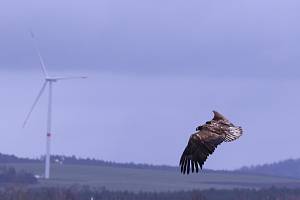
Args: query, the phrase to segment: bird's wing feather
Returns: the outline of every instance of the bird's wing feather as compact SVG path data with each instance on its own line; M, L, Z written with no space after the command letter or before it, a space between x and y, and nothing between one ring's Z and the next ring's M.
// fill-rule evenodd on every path
M184 175L185 173L189 174L191 169L193 173L194 171L198 172L199 170L199 165L202 170L202 167L208 156L213 153L215 149L218 145L224 141L225 137L224 135L219 135L207 130L201 130L191 135L188 144L183 153L180 160L181 171Z
M242 137L243 131L241 127L230 127L226 133L226 136L224 141L226 142L230 142L235 140L239 138L241 135Z

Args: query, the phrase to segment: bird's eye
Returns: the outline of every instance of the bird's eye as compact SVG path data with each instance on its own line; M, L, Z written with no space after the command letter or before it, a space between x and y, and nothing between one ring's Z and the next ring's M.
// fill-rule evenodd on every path
M202 129L202 126L198 126L196 129L196 131L198 131Z
M211 124L211 121L207 121L206 124Z

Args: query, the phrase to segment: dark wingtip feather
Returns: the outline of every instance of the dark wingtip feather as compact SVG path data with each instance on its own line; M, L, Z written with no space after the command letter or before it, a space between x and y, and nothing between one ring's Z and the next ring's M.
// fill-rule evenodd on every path
M192 173L194 173L195 167L195 162L194 161L190 161L193 163L191 163L192 167Z
M195 161L196 169L196 173L200 172L199 171L198 163L196 162Z
M186 157L184 161L183 174L185 174L187 166L187 160Z

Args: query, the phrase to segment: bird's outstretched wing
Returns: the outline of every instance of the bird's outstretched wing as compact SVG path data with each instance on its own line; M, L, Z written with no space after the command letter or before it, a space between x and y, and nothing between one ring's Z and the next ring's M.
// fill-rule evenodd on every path
M185 174L185 173L189 174L191 169L192 172L198 172L199 170L199 166L202 170L202 167L208 156L213 153L216 147L225 140L225 136L216 134L208 130L204 129L203 129L191 135L188 144L183 153L180 160L181 172L181 173Z

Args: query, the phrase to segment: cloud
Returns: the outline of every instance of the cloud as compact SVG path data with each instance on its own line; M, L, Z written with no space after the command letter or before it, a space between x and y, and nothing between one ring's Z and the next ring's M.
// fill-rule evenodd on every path
M1 14L2 33L1 42L1 66L12 68L32 68L38 65L37 59L27 32L28 27L33 28L38 38L41 50L46 62L50 69L95 69L106 72L140 74L196 74L200 76L255 77L277 77L295 78L299 76L298 59L299 45L296 45L299 39L298 12L295 8L299 3L291 0L283 2L279 1L238 1L234 0L226 2L218 1L211 2L201 1L153 1L149 2L132 0L126 2L118 0L97 2L93 0L81 2L58 1L40 2L33 0L19 3L20 7L13 9L17 1L7 2L6 5L8 9Z

